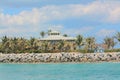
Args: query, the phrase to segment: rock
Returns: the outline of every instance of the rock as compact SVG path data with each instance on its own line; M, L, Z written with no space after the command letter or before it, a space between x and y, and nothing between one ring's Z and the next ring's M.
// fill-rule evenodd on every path
M44 62L96 62L101 61L99 62L103 61L107 61L105 62L110 61L120 61L120 53L116 53L118 52L114 53L99 53L95 54L91 53L84 54L80 53L35 53L29 54L31 53L13 54L15 53L9 54L4 54L0 53L0 62L3 63L29 63Z

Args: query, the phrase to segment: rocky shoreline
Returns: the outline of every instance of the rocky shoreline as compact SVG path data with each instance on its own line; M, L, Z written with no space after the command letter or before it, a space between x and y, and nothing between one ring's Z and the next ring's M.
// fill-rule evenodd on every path
M74 53L70 53L64 52L66 53L28 53L14 54L15 53L11 54L4 54L0 53L0 63L48 63L50 62L57 63L61 62L59 63L64 62L112 62L110 61L115 62L120 62L120 52L108 53L85 53L87 54L72 52Z

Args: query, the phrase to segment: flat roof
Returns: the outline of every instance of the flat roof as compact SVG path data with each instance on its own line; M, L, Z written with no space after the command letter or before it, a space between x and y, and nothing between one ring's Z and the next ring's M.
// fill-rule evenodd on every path
M40 40L76 40L76 38L70 37L66 37L59 35L54 36L56 35L52 36L49 36L45 38L41 38Z

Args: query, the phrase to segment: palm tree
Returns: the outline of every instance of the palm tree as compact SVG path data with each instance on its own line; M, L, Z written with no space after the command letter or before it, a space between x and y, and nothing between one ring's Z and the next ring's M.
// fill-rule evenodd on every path
M48 52L48 41L46 41L42 42L42 45L41 45L43 53L44 52Z
M7 36L3 36L2 39L2 44L6 43L9 39Z
M65 45L63 40L61 40L58 44L58 48L62 53L63 49L64 45Z
M38 50L39 48L39 40L35 39L34 43L33 44L34 50Z
M8 53L9 47L9 38L7 36L3 36L1 40L2 40L1 45L1 49L3 53L6 52L4 53Z
M7 53L9 52L9 44L10 46L9 41L7 41L3 46L3 48L2 48L6 54Z
M115 37L120 43L120 32L118 32Z
M23 38L18 38L17 43L17 48L18 46L17 51L18 52L25 52L26 48L27 50L28 44L28 40Z
M114 46L118 43L116 42L115 42L114 38L111 38L111 46L113 50Z
M12 40L12 46L13 44L12 48L13 52L16 52L18 47L18 38L14 37Z
M6 54L7 53L12 52L12 41L9 37L8 39L2 46L2 48Z
M41 31L40 34L42 38L45 36L45 32L43 31Z
M80 49L83 44L82 41L83 41L83 37L80 35L78 35L77 38L76 43L79 48Z
M35 38L31 37L29 41L28 40L28 44L27 48L31 49L32 50L29 50L33 52L34 50L34 46Z
M29 41L31 49L32 47L33 49L34 41L35 43L35 38L31 37Z
M93 37L90 37L86 38L86 46L85 47L87 51L89 51L94 50L95 46L95 38Z
M2 52L2 43L0 41L0 52Z
M106 37L104 40L104 44L107 45L107 48L110 49L112 48L113 50L113 48L116 44L116 41L115 43L114 38Z
M68 35L66 34L62 35L65 37L68 37Z

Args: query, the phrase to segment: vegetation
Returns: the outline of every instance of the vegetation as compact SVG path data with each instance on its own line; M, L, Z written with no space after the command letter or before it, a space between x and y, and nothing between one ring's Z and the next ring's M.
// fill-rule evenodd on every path
M87 39L86 37L86 41L85 48L86 52L93 52L93 51L95 48L95 42L96 44L95 39L94 37L88 37Z
M104 44L108 45L107 46L107 50L108 48L109 50L115 48L113 47L117 44L114 40L114 38L106 37L104 40Z
M66 34L62 35L65 37L68 37L68 35Z
M120 32L118 32L115 37L120 43Z
M41 31L40 34L42 38L45 36L45 32L43 31Z
M89 37L85 38L81 35L77 35L79 36L76 36L76 41L62 41L64 40L58 41L40 41L40 40L33 37L29 38L31 39L26 39L21 37L21 38L14 37L12 38L5 36L4 35L1 39L0 46L0 52L5 53L44 53L53 52L51 53L58 52L69 52L78 51L83 53L94 52L95 48L99 46L96 46L96 41L95 37ZM119 42L120 42L120 32L119 32L114 36L116 37L105 37L103 41L102 45L106 45L104 46L105 52L119 52L120 50L120 49L114 49L114 46L119 43L116 42L115 43L115 39ZM43 31L41 32L40 33L41 37L44 37L45 36L45 32ZM67 34L63 35L66 37L67 37ZM47 32L49 35L50 30Z
M79 49L81 48L82 45L83 47L83 37L80 35L78 35L77 38L76 43Z

